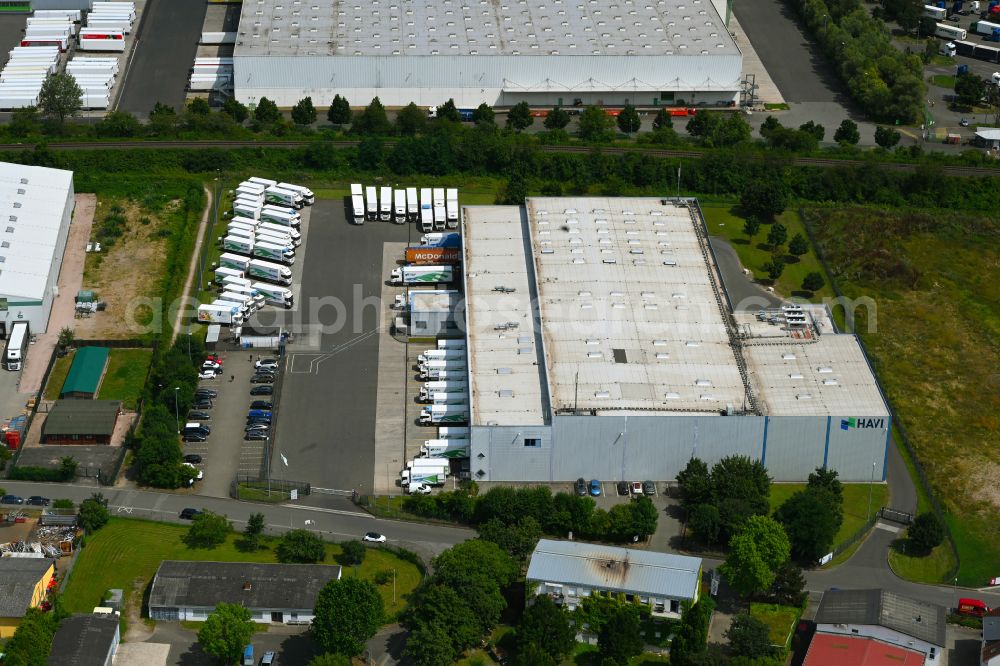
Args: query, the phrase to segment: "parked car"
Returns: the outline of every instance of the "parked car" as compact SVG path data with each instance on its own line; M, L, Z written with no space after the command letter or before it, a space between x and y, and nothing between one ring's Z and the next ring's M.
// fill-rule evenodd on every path
M253 409L270 410L274 407L270 401L262 400L256 400L251 403L250 408Z
M207 380L216 379L219 373L214 370L202 370L199 374L199 379L203 380Z
M194 508L184 508L180 513L180 518L183 519L192 520L197 516L202 514L202 511Z
M656 493L656 487L654 482L648 480L643 482L642 486L643 488L643 493L647 496L654 496Z
M589 487L590 495L595 497L601 495L601 485L599 480L594 479L590 481Z
M386 537L381 534L373 532L368 532L363 536L363 541L367 542L382 543L386 543Z
M248 418L246 422L247 427L256 426L264 426L268 427L272 424L270 418Z
M627 482L623 481L619 481L616 485L617 492L619 496L625 496L629 495L629 486Z
M631 495L642 495L643 491L642 482L635 481L630 484L631 490Z
M186 462L181 464L191 469L195 473L195 477L189 482L189 486L193 485L194 481L201 481L204 477L204 471L196 467L192 464Z
M14 495L5 495L0 499L0 503L7 504L15 504L19 505L25 503L22 497Z
M186 423L184 429L186 431L198 431L203 432L206 434L211 434L211 427L209 424L201 422L192 422L190 423Z
M585 479L579 477L575 483L575 489L577 494L584 497L587 493L587 485Z
M255 429L262 429L266 430L270 428L270 423L266 421L256 421L252 422L248 422L245 428L245 432Z
M211 416L208 412L202 411L193 410L188 412L187 417L186 417L188 421L207 421L211 419Z
M197 464L202 462L202 457L197 454L186 454L183 459L186 463Z
M275 379L273 374L257 373L251 377L250 382L256 384L268 384L273 383Z
M244 438L247 441L263 441L267 439L270 433L265 429L251 429L246 432Z
M200 387L195 390L195 397L205 397L214 399L214 398L218 397L218 392L217 390L204 387Z
M267 651L263 656L260 663L260 666L277 666L277 657L276 653L272 651Z
M199 410L211 409L213 407L213 403L211 399L207 398L197 398L197 396L191 406Z
M188 442L207 442L208 434L203 431L186 431L183 435L183 441Z
M222 358L216 355L208 355L206 358L206 362L212 362L216 363L221 366L224 362Z
M266 359L261 359L255 362L255 368L269 368L276 369L279 363L278 359L272 358L268 358Z
M259 385L251 388L250 393L251 396L265 395L269 396L273 394L273 387L269 385Z
M409 492L414 495L427 495L432 493L432 488L428 485L422 483L418 483L411 486Z
M27 505L38 506L47 506L51 503L49 499L41 496L30 496L26 502Z
M218 372L221 372L222 364L211 361L206 360L201 367L202 370L210 370Z

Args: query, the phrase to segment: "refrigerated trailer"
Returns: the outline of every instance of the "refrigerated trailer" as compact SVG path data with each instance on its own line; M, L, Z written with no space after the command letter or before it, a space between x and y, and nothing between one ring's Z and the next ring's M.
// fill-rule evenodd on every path
M287 308L293 307L294 303L294 299L292 291L286 288L260 282L254 282L250 286L259 292L263 297L266 303L273 305L278 305Z
M354 195L351 197L352 213L352 220L354 224L359 225L363 224L365 220L365 205L363 195Z
M393 191L394 197L394 202L393 221L397 224L404 224L406 221L407 210L406 205L406 191L403 189L397 189Z
M940 23L935 23L935 34L936 36L950 40L965 40L967 37L967 31L964 29L946 24Z
M954 42L958 54L994 63L1000 63L1000 48L983 44L959 40Z
M303 186L281 182L277 184L275 187L296 193L301 197L303 205L313 205L315 202L315 195L311 190Z
M431 284L443 282L450 282L454 279L453 266L403 266L391 270L390 277L391 282L399 284Z
M27 321L16 321L11 328L4 353L3 362L5 369L12 371L17 371L21 369L26 356L27 348L30 342L29 325Z
M390 221L392 214L393 199L392 194L392 188L388 187L381 187L379 195L379 219L382 221Z
M407 217L410 221L416 221L419 217L419 202L417 196L417 189L414 187L408 187L406 190L406 195Z
M448 229L457 229L459 225L459 208L457 198L455 199L448 199L446 203L446 225Z
M366 216L368 220L375 221L378 219L378 212L379 210L376 189L374 186L367 186L365 190Z

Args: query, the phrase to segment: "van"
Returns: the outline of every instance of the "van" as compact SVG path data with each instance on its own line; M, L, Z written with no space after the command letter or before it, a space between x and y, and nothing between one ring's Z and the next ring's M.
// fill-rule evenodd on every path
M960 598L956 610L957 614L975 617L982 617L992 610L982 601L978 599L968 598Z
M242 660L241 662L242 666L255 666L254 661L254 648L252 644L245 646L243 653Z
M277 662L276 653L271 651L265 653L260 662L260 666L276 666Z

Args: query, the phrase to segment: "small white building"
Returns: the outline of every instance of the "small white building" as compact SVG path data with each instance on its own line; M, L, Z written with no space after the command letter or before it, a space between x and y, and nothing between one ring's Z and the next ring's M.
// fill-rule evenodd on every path
M75 202L73 172L64 170L0 162L0 337L6 338L13 322L28 320L32 334L46 332L52 303L58 292L58 280Z
M530 596L548 595L557 603L575 611L580 599L596 594L606 593L623 594L629 602L637 597L641 603L649 605L655 617L680 617L682 601L694 603L698 600L702 568L701 558L573 541L561 541L541 539L531 556L526 579Z
M258 623L306 624L311 623L318 594L327 583L341 578L341 566L298 564L269 564L232 562L168 561L161 563L152 584L148 605L149 615L154 620L177 621L205 621L220 602L242 605L251 612L251 619Z
M835 634L874 639L884 643L897 646L923 654L926 666L936 666L947 662L941 657L946 645L946 611L944 607L905 597L880 589L838 590L825 592L815 618L817 634Z
M1000 150L1000 128L987 128L979 127L975 133L975 143L980 146L992 151Z

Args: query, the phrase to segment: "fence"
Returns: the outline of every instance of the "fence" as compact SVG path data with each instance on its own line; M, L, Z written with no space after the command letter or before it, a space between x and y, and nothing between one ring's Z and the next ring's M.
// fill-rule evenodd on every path
M124 339L75 339L71 342L71 346L77 349L84 347L128 348L151 348L155 350L158 346L158 340Z
M293 489L302 496L312 494L311 483L281 479L268 479L264 477L255 477L237 474L231 484L230 494L235 499L263 499L260 494L265 493L277 495L278 500L287 499Z
M923 467L918 459L905 427L894 406L885 393L871 363L871 356L861 336L856 335L869 367L876 378L877 385L890 414L895 432L892 439L901 442L911 462L921 488L931 505L933 511L947 534L947 542L955 559L955 565L942 577L942 581L950 581L956 577L961 567L960 557L950 528L945 518L946 512L934 494ZM838 284L813 233L811 223L806 214L805 210L800 208L798 211L810 243L814 249L817 259L830 279L831 287L838 298L846 299Z

